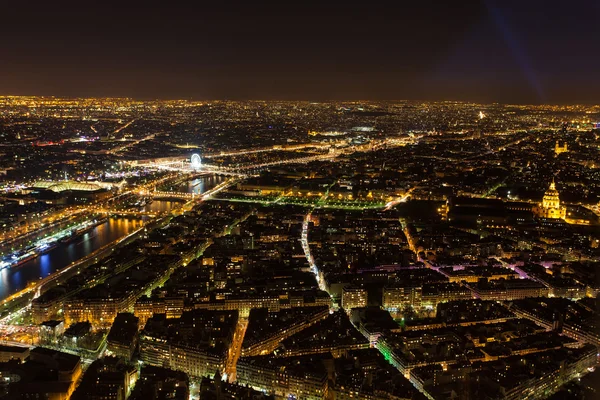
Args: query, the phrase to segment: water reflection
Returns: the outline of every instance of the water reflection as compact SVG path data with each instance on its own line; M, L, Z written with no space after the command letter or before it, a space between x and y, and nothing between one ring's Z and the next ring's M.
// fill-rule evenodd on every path
M221 183L226 180L226 177L218 175L210 175L206 176L202 176L198 178L173 187L169 188L170 191L184 192L197 194L201 194L213 188Z
M43 278L77 260L82 258L103 246L131 233L142 226L142 218L121 218L110 218L105 222L79 237L69 242L61 244L47 253L43 255L11 269L4 269L0 271L0 299L4 299L11 294L24 288L29 282ZM226 179L221 176L204 176L171 189L173 190L201 194L213 188ZM144 211L157 212L166 212L182 204L177 201L171 201L155 200L144 207Z
M175 201L155 200L144 207L142 211L151 212L164 212L169 211L173 208L180 206L183 201L179 202Z
M106 222L102 223L83 235L60 245L43 255L11 269L3 269L0 273L0 300L13 293L26 287L29 282L43 278L77 260L84 257L97 249L130 233L142 226L142 220L138 218L109 218Z
M50 271L51 265L50 258L49 254L45 254L40 257L40 276L44 277L49 275L51 270Z

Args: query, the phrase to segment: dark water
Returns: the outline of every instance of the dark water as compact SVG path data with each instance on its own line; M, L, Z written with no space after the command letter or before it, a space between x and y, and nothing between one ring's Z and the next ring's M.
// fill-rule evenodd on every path
M179 202L175 201L155 200L144 207L144 211L151 212L161 212L170 211L171 209L181 205L184 201Z
M172 191L192 193L201 194L213 188L227 179L223 176L211 175L206 175L208 176L203 176L183 184L177 185L171 188Z
M141 227L143 222L142 218L110 218L104 223L96 227L70 242L63 244L46 253L19 266L0 270L0 300L26 287L29 282L45 277L84 257L103 246L115 241ZM202 177L189 183L180 190L184 191L187 186L196 193L202 193L217 185L223 180L222 178ZM182 203L175 201L156 200L145 206L146 211L154 211L159 212L168 211Z
M42 278L66 266L72 262L80 259L101 247L129 234L142 226L142 218L109 218L108 220L70 242L62 244L48 252L19 266L0 270L0 299L4 299L11 294L26 287L28 282Z

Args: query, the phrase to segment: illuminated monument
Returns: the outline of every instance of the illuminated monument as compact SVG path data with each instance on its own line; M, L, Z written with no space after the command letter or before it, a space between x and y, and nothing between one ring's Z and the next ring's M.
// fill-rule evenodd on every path
M559 142L560 141L556 141L555 148L555 155L560 155L558 154L564 153L568 151L567 143L565 141L562 147Z
M537 210L537 214L541 217L545 218L562 219L566 218L566 207L560 205L559 193L556 189L554 179L549 188L545 193L543 199L542 204L538 206Z

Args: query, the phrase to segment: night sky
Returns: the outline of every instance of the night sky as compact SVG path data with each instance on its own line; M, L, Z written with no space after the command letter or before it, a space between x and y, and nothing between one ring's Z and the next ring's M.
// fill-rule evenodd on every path
M425 0L387 2L367 1L282 1L197 1L189 5L178 2L101 2L83 1L72 3L50 1L4 2L0 7L0 94L75 96L88 97L105 96L174 99L391 100L463 100L485 102L536 103L600 103L600 0L563 1L542 0L432 1Z

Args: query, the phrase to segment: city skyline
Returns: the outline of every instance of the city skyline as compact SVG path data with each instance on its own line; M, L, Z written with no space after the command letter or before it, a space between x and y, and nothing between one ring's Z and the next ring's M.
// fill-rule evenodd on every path
M577 400L594 392L598 374L600 267L600 177L599 172L600 106L509 105L444 102L143 101L128 99L25 97L0 97L0 340L0 370L7 371L0 394L46 397L53 389L74 400L102 394L103 398L139 400L151 398L164 379L173 398L203 400L219 398L252 400L259 393L269 399L330 400L338 398L444 400L449 391L464 393L470 398L544 399L569 392ZM50 360L61 360L59 375L43 373Z
M10 2L0 10L0 399L99 400L590 400L600 395L600 103L599 0L491 0L387 2L320 1L282 2L224 0L219 2Z

